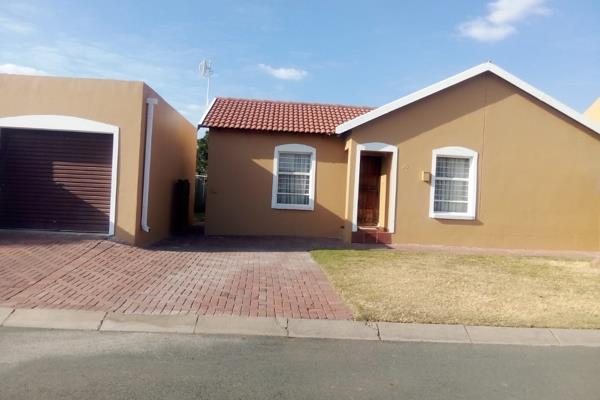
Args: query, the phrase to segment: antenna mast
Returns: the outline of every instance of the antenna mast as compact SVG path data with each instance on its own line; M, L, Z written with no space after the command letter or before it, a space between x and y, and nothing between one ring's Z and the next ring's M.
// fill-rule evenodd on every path
M207 79L206 94L206 105L208 108L209 102L210 81L210 77L213 75L212 63L209 59L204 59L199 65L199 70L200 74L202 77Z

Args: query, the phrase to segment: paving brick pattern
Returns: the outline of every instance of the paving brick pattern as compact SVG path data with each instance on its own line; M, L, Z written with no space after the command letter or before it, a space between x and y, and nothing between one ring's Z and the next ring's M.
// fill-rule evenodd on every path
M207 239L194 237L170 241L148 249L141 249L108 241L57 237L52 239L40 235L26 238L0 236L0 304L13 307L30 308L38 307L95 310L142 314L180 314L256 316L321 319L350 319L351 314L332 287L318 265L312 259L306 250L316 245L307 241L278 239Z
M68 241L49 234L47 238L33 237L26 235L15 235L3 234L0 238L0 303L8 300L54 272L75 261L97 244L98 240L86 240Z

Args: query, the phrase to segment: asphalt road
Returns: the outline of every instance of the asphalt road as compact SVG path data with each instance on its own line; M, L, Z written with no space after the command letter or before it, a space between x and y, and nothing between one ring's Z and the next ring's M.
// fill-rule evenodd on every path
M0 399L245 399L504 399L600 399L600 348L575 348L417 343L394 343L359 341L292 339L276 338L176 335L11 329L0 327Z

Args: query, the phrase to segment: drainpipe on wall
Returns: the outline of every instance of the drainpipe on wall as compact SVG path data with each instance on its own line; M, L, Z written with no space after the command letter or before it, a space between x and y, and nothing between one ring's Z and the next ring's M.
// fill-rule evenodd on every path
M155 98L146 98L147 110L146 132L145 139L145 153L144 166L143 187L141 227L144 232L150 232L150 227L148 224L149 190L150 184L150 172L152 149L153 119L154 107L159 101Z

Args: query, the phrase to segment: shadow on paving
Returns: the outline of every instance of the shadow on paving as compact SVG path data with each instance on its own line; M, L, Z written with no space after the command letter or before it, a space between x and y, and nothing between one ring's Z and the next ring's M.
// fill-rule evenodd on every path
M347 244L339 239L331 238L296 237L268 236L205 236L202 227L194 227L184 234L175 235L145 247L144 250L196 252L291 252L308 251L320 249L383 249L392 247L381 244ZM0 246L39 246L69 244L75 244L90 241L114 241L101 235L60 232L38 231L0 230Z
M151 250L157 250L201 252L296 252L326 249L383 249L392 247L381 244L348 244L339 239L331 238L298 237L280 236L204 236L203 226L198 225L191 228L186 234L176 235L152 245L146 249Z
M0 229L0 246L29 245L44 245L67 244L75 244L86 241L92 241L107 240L107 236L95 234L77 233L50 231L11 230Z

